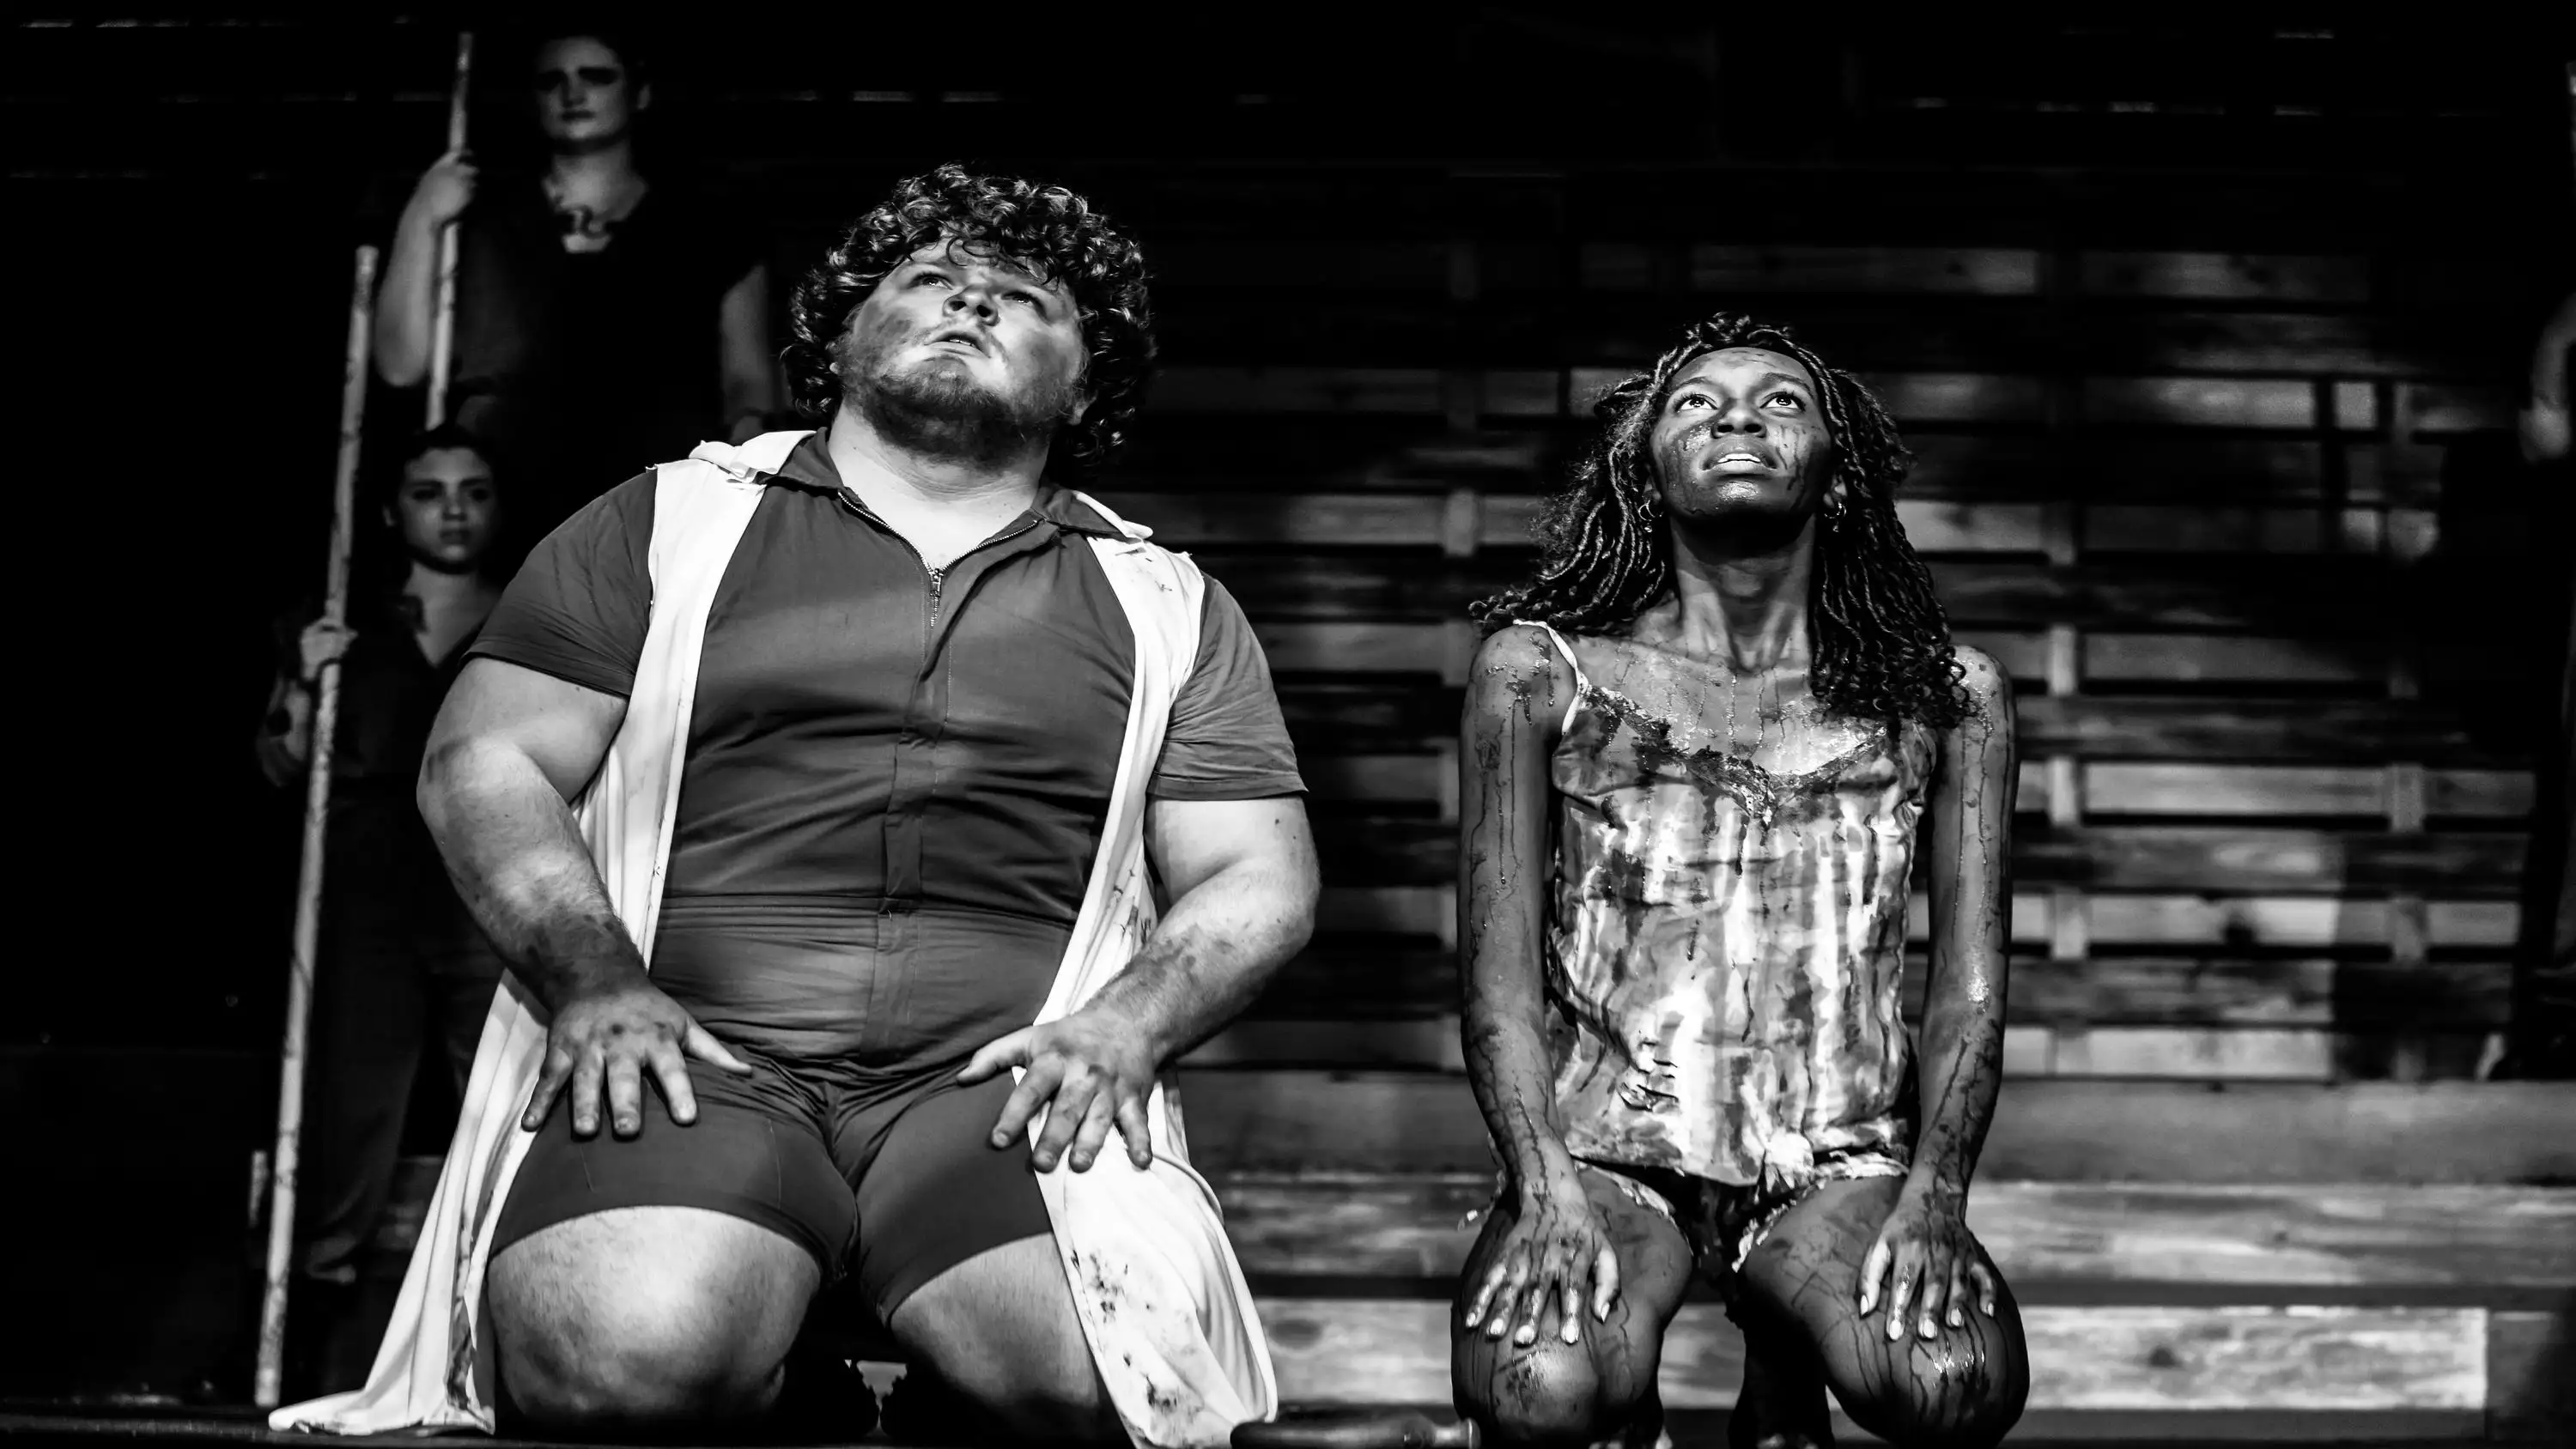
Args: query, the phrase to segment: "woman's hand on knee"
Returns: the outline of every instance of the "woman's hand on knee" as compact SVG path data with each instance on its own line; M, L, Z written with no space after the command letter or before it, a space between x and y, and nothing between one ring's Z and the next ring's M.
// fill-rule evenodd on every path
M1885 1302L1887 1338L1903 1338L1910 1310L1919 1338L1937 1338L1942 1326L1962 1327L1971 1305L1991 1319L1996 1309L1998 1275L1964 1222L1964 1200L1957 1194L1919 1190L1910 1183L1898 1198L1863 1261L1858 1282L1858 1312L1865 1318Z
M1471 1332L1482 1326L1487 1337L1500 1340L1508 1331L1516 1344L1536 1342L1544 1309L1553 1300L1558 1310L1558 1333L1564 1344L1580 1343L1586 1297L1595 1323L1606 1321L1620 1294L1620 1266L1605 1223L1577 1176L1569 1173L1524 1185L1515 1220L1502 1236L1467 1304L1463 1325Z

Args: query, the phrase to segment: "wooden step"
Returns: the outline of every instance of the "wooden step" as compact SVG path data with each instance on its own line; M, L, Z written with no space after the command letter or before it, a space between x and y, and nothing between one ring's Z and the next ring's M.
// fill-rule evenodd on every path
M2512 1414L2557 1392L2552 1366L2533 1362L2533 1346L2559 1342L2567 1323L2555 1314L2431 1308L2093 1308L2026 1308L2032 1372L2029 1408L2039 1414L2144 1412L2180 1415L2247 1411L2439 1415L2459 1437L2476 1437L2492 1415ZM1259 1304L1285 1400L1317 1404L1439 1403L1449 1396L1448 1304L1433 1301L1271 1298ZM1742 1377L1742 1338L1714 1304L1685 1304L1666 1336L1660 1384L1666 1405L1679 1409L1730 1407Z
M2576 1082L2203 1083L2079 1080L2006 1083L1981 1160L1980 1173L1992 1179L2217 1184L2384 1182L2440 1184L2576 1184ZM1463 1077L1428 1072L1251 1069L1184 1073L1183 1090L1194 1160L1211 1171L1484 1172L1492 1165L1485 1128Z

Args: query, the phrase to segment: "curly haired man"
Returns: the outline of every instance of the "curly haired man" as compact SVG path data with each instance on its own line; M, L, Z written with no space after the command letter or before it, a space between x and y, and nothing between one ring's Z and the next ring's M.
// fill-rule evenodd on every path
M1777 328L1725 315L1703 323L1597 404L1600 433L1544 516L1537 576L1479 607L1497 625L1475 662L1463 722L1465 1057L1507 1180L1460 1283L1451 1359L1458 1404L1502 1445L1654 1444L1662 1429L1657 1380L1663 1338L1696 1267L1744 1330L1748 1362L1729 1440L1742 1448L1830 1444L1827 1387L1861 1426L1898 1444L1983 1449L2018 1418L2028 1376L2015 1303L1962 1219L1966 1191L1997 1093L2003 1023L2014 724L2008 680L1986 654L1956 645L1893 505L1909 457L1876 399ZM1928 855L1934 950L1919 1058L1899 1012L1909 874L1918 836Z
M1123 1371L1086 1338L1040 1177L1152 1175L1181 1157L1154 1090L1161 1069L1239 1010L1309 933L1317 877L1293 755L1258 644L1225 591L1069 487L1113 451L1133 416L1153 347L1141 254L1073 192L949 168L909 179L851 229L797 293L789 371L822 431L700 447L713 497L746 499L706 611L686 708L644 703L695 539L654 530L682 463L620 485L544 540L492 615L436 727L418 794L448 866L543 1021L543 1072L522 1100L526 1146L489 1231L484 1325L501 1419L556 1433L671 1434L746 1419L772 1407L808 1306L828 1287L854 1290L956 1408L952 1427L1052 1439L1116 1438L1130 1405L1103 1388ZM638 730L686 731L652 913L617 900L573 805ZM1149 651L1126 568L1204 600L1176 656ZM1104 911L1131 934L1076 1010L1046 1012L1063 963ZM1168 907L1156 926L1142 868L1103 887L1092 867L1121 838L1140 838ZM1224 1430L1130 1420L1138 1439L1203 1442ZM1267 1415L1265 1358L1242 1405L1214 1418ZM1130 718L1157 670L1168 712Z

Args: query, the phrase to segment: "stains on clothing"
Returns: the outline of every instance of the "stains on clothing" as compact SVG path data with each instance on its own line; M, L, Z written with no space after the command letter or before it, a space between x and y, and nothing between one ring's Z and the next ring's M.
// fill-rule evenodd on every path
M1781 1193L1814 1182L1821 1161L1875 1160L1901 1168L1911 1151L1911 1051L1900 1002L1910 862L1938 750L1930 727L1811 716L1795 736L1801 768L1759 764L1732 739L1692 740L1693 726L1589 681L1564 640L1550 632L1576 672L1577 692L1550 764L1557 814L1546 962L1554 1114L1575 1157Z

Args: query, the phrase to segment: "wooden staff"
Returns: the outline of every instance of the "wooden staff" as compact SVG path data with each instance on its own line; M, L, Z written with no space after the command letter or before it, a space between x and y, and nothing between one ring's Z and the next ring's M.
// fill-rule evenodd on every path
M435 285L426 405L426 426L435 428L445 421L452 360L456 283L459 255L459 220L452 219L441 228ZM468 140L468 114L473 38L471 31L459 32L451 92L447 144L449 154L463 152Z
M316 700L311 720L303 836L269 1198L269 1234L254 1393L258 1406L274 1408L280 1400L288 1290L294 1239L306 1053L320 918L341 662L336 658L323 663L316 676ZM339 440L323 619L336 626L345 624L354 517L354 497L366 397L378 248L358 246L349 308Z

